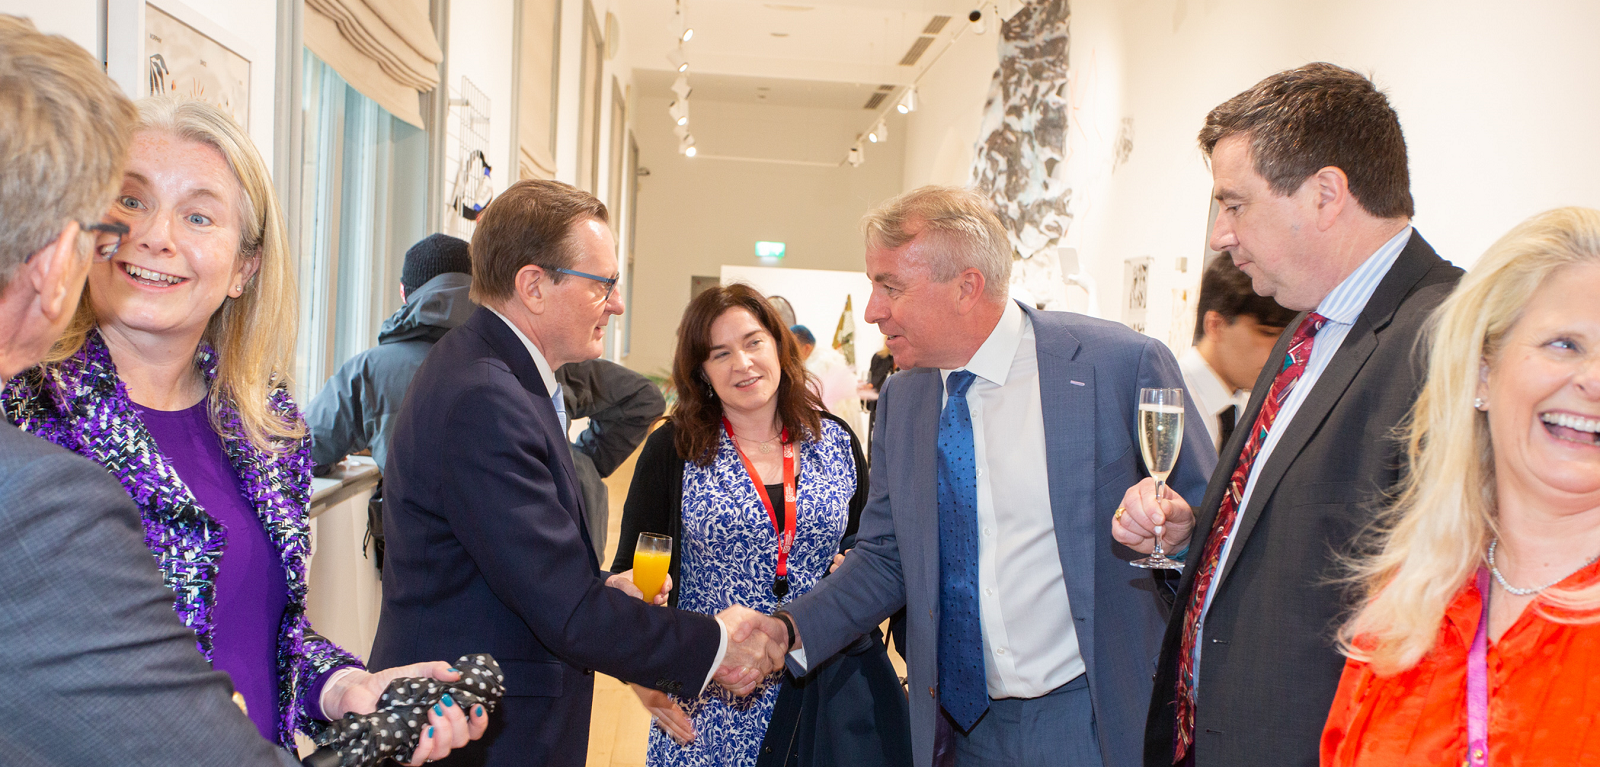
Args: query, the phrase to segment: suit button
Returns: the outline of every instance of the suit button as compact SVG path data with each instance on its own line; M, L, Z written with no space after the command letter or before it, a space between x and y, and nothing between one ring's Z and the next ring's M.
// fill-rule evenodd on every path
M936 698L936 691L934 687L930 687L928 690L931 698Z

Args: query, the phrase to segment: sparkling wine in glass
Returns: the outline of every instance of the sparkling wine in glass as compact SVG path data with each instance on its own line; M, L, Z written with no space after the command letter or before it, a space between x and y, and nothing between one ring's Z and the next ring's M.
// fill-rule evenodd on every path
M1139 393L1138 418L1141 451L1147 469L1156 481L1155 494L1157 499L1163 498L1167 478L1173 470L1182 443L1184 408L1184 391L1179 388L1142 388ZM1133 561L1133 565L1141 568L1181 570L1184 564L1164 556L1161 543L1162 526L1156 526L1153 553L1148 557Z

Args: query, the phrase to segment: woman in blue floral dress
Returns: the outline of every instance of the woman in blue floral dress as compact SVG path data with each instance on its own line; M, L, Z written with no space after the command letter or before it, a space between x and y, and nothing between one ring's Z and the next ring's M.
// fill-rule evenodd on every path
M667 422L646 441L627 500L613 572L631 570L636 539L640 531L671 535L675 544L670 574L676 607L711 615L735 603L768 614L813 588L841 552L841 542L853 534L867 494L866 467L859 444L844 422L826 413L807 385L797 345L768 301L746 285L709 289L692 300L681 323L673 376L679 399ZM785 677L780 671L747 696L737 697L714 683L693 697L675 697L637 686L633 689L656 718L649 745L648 764L661 767L751 767L755 765ZM786 557L779 541L793 537Z

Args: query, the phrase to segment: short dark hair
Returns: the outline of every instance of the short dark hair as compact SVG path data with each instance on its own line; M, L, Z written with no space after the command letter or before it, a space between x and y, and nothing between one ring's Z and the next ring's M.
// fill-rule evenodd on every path
M572 242L573 225L590 219L608 223L607 207L592 195L567 184L549 180L523 180L513 184L494 199L478 218L470 249L473 279L469 297L480 304L503 300L514 295L516 274L527 265L536 265L547 271L571 268L579 259ZM558 284L566 275L551 272L550 281Z
M806 326L797 324L790 327L790 330L802 344L812 345L816 345L816 339L813 333Z
M765 297L748 285L737 283L708 288L692 299L680 323L672 373L672 380L678 399L668 419L675 425L675 446L681 459L708 466L713 460L722 426L722 407L702 373L702 366L709 357L711 325L727 311L740 308L747 310L773 336L781 372L777 393L777 413L785 429L795 438L811 439L821 434L821 401L807 384L807 373L800 357L797 339L784 325L775 308Z
M1284 328L1291 322L1298 313L1280 305L1272 298L1259 295L1254 292L1251 279L1225 254L1214 259L1204 270L1199 294L1193 342L1198 343L1205 335L1204 327L1206 313L1216 311L1230 323L1240 316L1249 315L1262 326Z
M1318 170L1331 166L1340 168L1348 178L1350 192L1366 212L1383 219L1414 216L1414 202L1410 191L1407 151L1398 117L1384 94L1368 78L1356 72L1329 63L1319 62L1273 74L1209 112L1198 142L1208 158L1219 140L1241 134L1248 140L1256 170L1279 195L1290 195Z

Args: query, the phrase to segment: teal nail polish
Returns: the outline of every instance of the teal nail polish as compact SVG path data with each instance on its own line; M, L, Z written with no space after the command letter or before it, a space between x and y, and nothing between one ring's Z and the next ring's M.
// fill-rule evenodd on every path
M433 738L434 729L431 725L427 732L427 738Z
M443 710L437 703L433 708L433 712L437 715L443 716Z
M446 707L453 707L454 703L453 698L447 693L442 696L441 703Z
M460 674L460 673L459 669L452 667L451 667L447 669L447 670L452 673Z
M474 712L474 716L484 716L484 707L480 704L475 707Z

